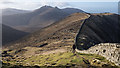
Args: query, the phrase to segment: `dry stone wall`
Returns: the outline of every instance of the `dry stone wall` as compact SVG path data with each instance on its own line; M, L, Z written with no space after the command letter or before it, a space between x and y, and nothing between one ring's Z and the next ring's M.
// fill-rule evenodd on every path
M114 43L100 43L102 44L98 44L92 47L87 50L80 50L76 49L77 52L91 54L97 54L103 56L108 60L114 63L119 66L120 66L120 44Z

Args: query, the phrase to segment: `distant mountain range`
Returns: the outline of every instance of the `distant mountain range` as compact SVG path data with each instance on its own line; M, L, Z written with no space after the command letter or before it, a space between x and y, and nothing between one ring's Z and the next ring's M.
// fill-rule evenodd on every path
M46 6L44 6L40 8L36 10L35 10L32 12L20 14L8 15L3 15L3 24L10 26L16 29L28 32L33 32L38 30L51 24L64 18L69 15L73 13L79 12L83 13L85 12L79 9L71 8L60 9L56 7Z
M2 15L11 15L24 13L29 13L31 11L17 9L11 8L5 8L7 9L2 9Z

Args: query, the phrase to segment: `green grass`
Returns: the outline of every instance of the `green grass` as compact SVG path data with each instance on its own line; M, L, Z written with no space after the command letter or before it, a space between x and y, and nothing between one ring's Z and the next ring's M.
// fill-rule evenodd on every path
M102 61L106 60L105 59L105 58L101 56L95 58Z
M63 52L65 53L60 53L45 55L33 56L29 58L28 57L25 61L24 59L21 64L19 65L28 66L36 66L34 65L41 66L65 66L80 65L85 65L84 61L83 63L83 59L84 57L86 61L87 59L91 64L93 66L101 66L102 64L103 63L98 64L96 63L92 64L93 59L97 59L101 61L102 62L112 65L114 65L114 64L110 62L103 57L98 55L93 54L89 54L77 53L77 56L75 55L71 52ZM10 62L6 62L8 63L16 65L18 65L20 64L16 63L16 61L8 61Z
M78 56L74 56L73 53L69 52L64 52L66 53L59 53L55 54L45 55L33 56L30 58L24 61L23 60L23 64L29 63L29 64L34 66L36 64L40 66L49 65L57 66L62 65L72 64L72 63L77 64L80 63L78 64L83 64L84 63L82 57L83 57L87 60L91 61L96 58L96 59L106 62L108 62L104 57L96 55L90 54L86 54L78 53Z

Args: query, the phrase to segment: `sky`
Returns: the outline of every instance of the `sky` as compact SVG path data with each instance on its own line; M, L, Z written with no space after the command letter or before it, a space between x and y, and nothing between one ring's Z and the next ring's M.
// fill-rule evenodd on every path
M0 0L0 8L4 9L7 8L13 8L25 10L34 10L40 8L42 6L47 5L55 7L56 6L60 8L67 8L65 7L74 8L78 8L83 10L87 12L94 13L106 12L117 13L118 11L118 4L119 0Z

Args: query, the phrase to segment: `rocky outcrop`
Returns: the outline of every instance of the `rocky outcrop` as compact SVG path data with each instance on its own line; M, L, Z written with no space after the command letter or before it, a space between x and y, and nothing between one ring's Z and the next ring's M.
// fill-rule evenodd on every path
M92 47L87 50L80 50L76 49L77 52L82 53L93 54L97 54L103 56L108 60L114 63L119 66L120 66L120 44L114 43L102 43L97 45L96 45Z

